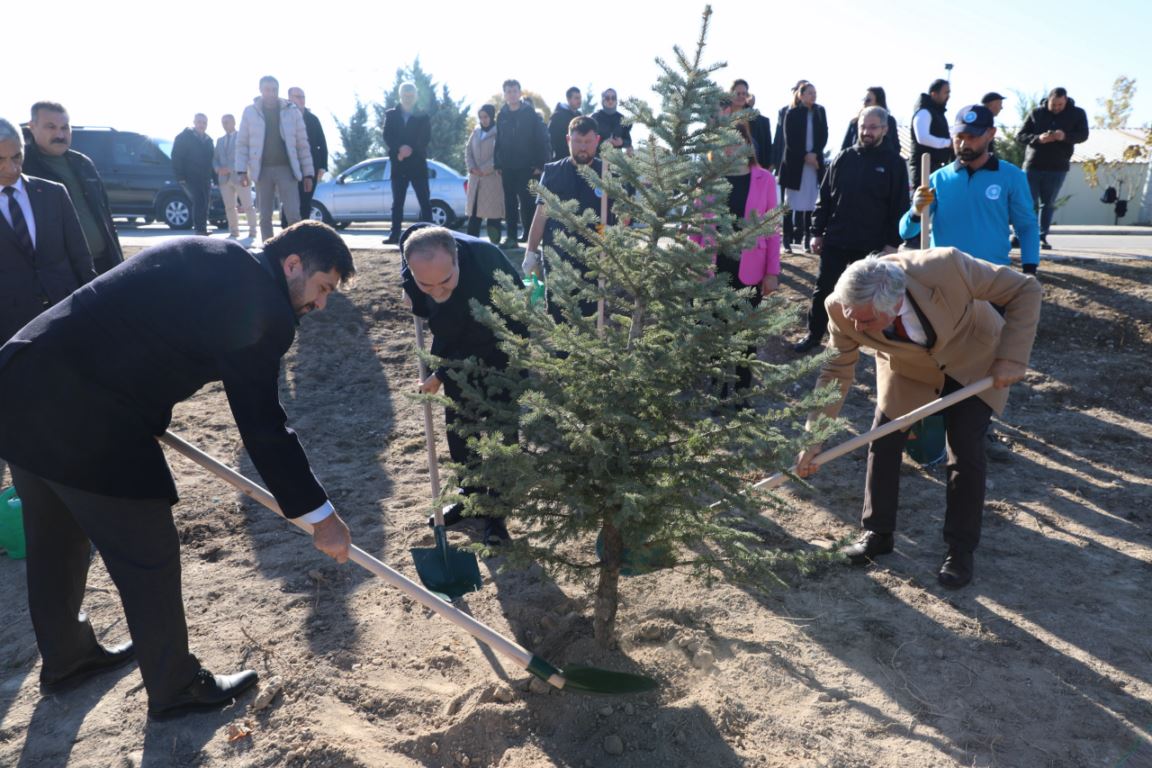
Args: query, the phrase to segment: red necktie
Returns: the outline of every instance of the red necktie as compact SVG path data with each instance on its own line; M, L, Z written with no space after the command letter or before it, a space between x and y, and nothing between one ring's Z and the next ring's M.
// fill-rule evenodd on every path
M894 329L896 337L905 341L912 341L906 329L901 316L897 315L894 320Z

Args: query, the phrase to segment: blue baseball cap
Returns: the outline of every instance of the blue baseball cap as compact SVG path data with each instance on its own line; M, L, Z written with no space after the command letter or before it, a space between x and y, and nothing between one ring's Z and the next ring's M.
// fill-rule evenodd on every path
M994 117L992 113L987 107L977 104L973 104L960 108L956 114L951 130L951 135L968 134L974 136L981 136L989 129L994 127Z

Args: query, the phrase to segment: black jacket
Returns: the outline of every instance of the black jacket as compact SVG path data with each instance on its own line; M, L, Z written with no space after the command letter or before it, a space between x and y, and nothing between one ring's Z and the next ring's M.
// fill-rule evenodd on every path
M430 116L423 113L413 112L405 123L402 109L398 106L386 111L383 133L384 142L387 148L389 159L395 162L401 162L410 169L426 166L428 146L431 139L431 123ZM412 153L403 161L398 161L397 156L400 147L406 145L412 148Z
M922 109L927 110L931 116L930 133L933 137L950 139L950 128L946 115L946 105L936 104L928 93L921 93L913 111L913 123L909 128L912 151L909 161L909 171L912 184L916 186L927 183L926 179L920 180L920 169L921 157L925 154L930 154L932 169L936 170L953 161L955 157L951 144L944 148L932 148L919 143L916 139L914 123L916 114Z
M472 315L470 302L473 298L481 305L492 307L491 292L497 284L496 275L502 272L519 281L519 273L499 248L487 241L454 233L458 251L459 278L457 287L445 303L437 303L418 288L406 262L402 266L401 275L403 289L411 300L413 313L428 320L433 337L431 354L446 360L462 360L473 356L494 368L504 368L508 361L504 352L499 349L497 339L491 330ZM442 382L448 383L447 369L442 367L435 372Z
M624 124L624 117L619 111L612 113L606 112L603 108L594 112L591 116L597 123L601 143L612 138L621 138L623 142L621 149L632 147L631 127Z
M191 128L187 128L175 137L172 149L172 160L173 170L178 180L193 183L210 182L214 177L214 142L207 134L199 135Z
M772 131L770 119L761 113L749 122L749 130L754 147L757 163L763 168L768 169L774 165Z
M782 159L779 171L780 183L785 189L800 189L806 151L807 118L809 110L803 105L787 109L784 120ZM813 146L811 151L818 156L817 180L822 178L825 166L824 153L828 138L828 126L824 108L816 103L813 107Z
M521 170L542 168L549 160L551 149L547 129L542 118L528 99L522 99L520 107L514 111L504 105L497 114L497 136L494 151L494 165L497 170Z
M1075 106L1075 101L1068 97L1066 107L1059 114L1049 111L1046 97L1029 115L1016 136L1016 141L1027 147L1023 169L1029 170L1067 172L1070 168L1070 159L1074 151L1074 144L1086 142L1089 135L1089 127L1085 110ZM1065 134L1064 140L1045 143L1038 141L1042 133L1061 129Z
M570 155L567 139L569 123L581 114L572 110L565 103L558 103L548 124L548 130L551 148L551 161L560 160Z
M328 149L324 132L320 120L306 107L302 112L315 172L328 171Z
M294 339L297 321L282 268L232 242L202 238L180 238L149 249L86 285L32 321L0 350L0 454L16 465L64 485L105 496L177 500L176 487L156 438L169 426L173 407L210 382L221 381L243 442L255 466L288 517L298 517L320 507L326 499L295 433L289 429L277 394L281 360Z
M824 237L825 244L840 248L872 252L888 246L898 247L902 242L899 232L899 222L908 207L908 175L904 160L882 143L879 147L865 148L854 146L840 152L830 163L822 181L813 219L812 235Z
M96 277L88 247L74 208L63 185L36 177L23 177L32 209L36 232L36 246L33 255L24 252L6 218L0 214L0 346L47 307L68 296L72 291ZM0 204L7 205L7 199L0 194Z
M93 265L99 274L107 271L124 260L123 254L111 215L111 208L104 184L92 161L81 153L70 149L63 155L73 172L81 181L84 201L95 219L101 224L107 248L102 257L97 257ZM59 183L64 183L44 162L42 154L29 131L24 129L25 141L23 170L26 175L47 179ZM73 205L79 205L81 201L73 199Z

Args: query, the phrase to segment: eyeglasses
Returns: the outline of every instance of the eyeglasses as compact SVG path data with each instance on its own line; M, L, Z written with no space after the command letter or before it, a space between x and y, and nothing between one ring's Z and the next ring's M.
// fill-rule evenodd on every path
M615 101L617 100L617 96L613 95L606 95L602 96L602 101Z

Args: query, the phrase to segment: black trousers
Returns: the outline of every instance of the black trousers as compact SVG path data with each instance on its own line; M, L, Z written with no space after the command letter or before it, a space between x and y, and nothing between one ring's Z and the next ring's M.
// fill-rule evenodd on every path
M167 499L124 499L98 495L65 486L12 465L14 483L21 498L27 547L27 576L29 609L42 661L42 675L50 677L69 672L96 649L97 641L92 628L81 612L93 544L98 551L120 595L128 628L134 643L143 682L153 706L168 703L193 680L201 665L189 651L181 585L179 539Z
M423 163L416 164L391 161L391 186L393 201L391 215L391 235L399 236L404 218L404 211L408 187L410 183L420 205L419 220L428 223L431 219L430 195L427 166Z
M523 234L526 236L530 229L535 210L535 199L528 188L532 177L532 168L502 169L502 178L505 201L505 213L508 241L518 239L517 222L521 223Z
M458 433L459 428L486 430L500 429L503 433L503 441L509 445L514 445L518 440L518 434L514 425L499 425L494 418L479 417L463 412L456 407L449 406L444 409L449 455L454 462L468 466L476 466L481 459L476 451L467 445L467 437ZM461 403L463 396L460 385L449 376L443 381L444 394L455 403ZM498 392L488 395L495 403L505 403L509 400L505 393ZM484 385L478 378L473 385L483 389ZM477 492L477 488L464 488L466 493Z
M753 287L753 295L749 302L752 307L758 307L762 300L761 286L744 286L738 277L739 267L739 261L728 257L723 254L719 254L716 261L716 274L718 279L727 278L733 288L738 289L748 287ZM735 393L742 395L746 394L752 385L752 372L749 366L737 366L736 371L736 379ZM746 349L746 357L755 358L757 351L757 346L751 346ZM728 389L725 385L725 395Z
M973 551L979 543L985 494L986 460L986 435L992 415L992 408L978 397L970 397L942 411L945 420L947 455L947 476L944 539L949 546L965 551ZM902 455L908 432L898 431L870 443L868 455L862 525L865 529L882 533L893 533L896 523ZM947 377L941 395L947 395L963 387L960 383ZM883 425L892 419L877 408L873 428Z
M211 183L209 179L202 180L188 180L183 182L183 186L190 199L193 229L198 234L207 234L207 222Z
M300 220L307 220L311 218L311 205L316 183L313 179L313 185L311 190L306 192L303 181L298 182L298 189L301 206L301 213Z
M819 271L807 319L809 332L814 338L822 339L827 330L828 316L824 304L826 298L832 294L836 283L847 267L852 263L866 256L871 250L838 248L825 243L820 256Z

